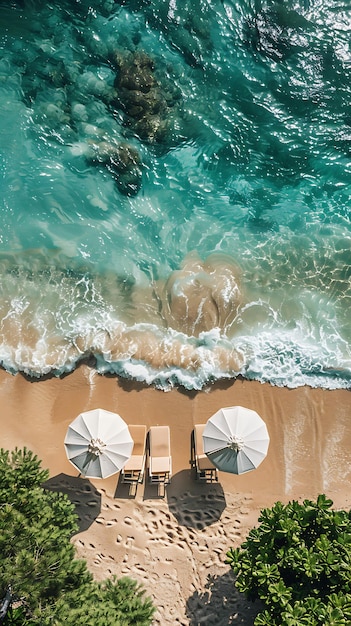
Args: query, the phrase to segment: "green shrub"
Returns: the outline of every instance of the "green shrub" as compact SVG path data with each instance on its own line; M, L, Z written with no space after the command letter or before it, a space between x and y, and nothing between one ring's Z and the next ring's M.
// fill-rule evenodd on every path
M116 626L149 626L154 610L150 599L144 597L145 591L137 582L127 577L118 579L114 578L94 585L94 589L86 587L83 594L81 589L76 593L69 593L57 606L55 626L73 626L91 624L105 626L106 624Z
M145 597L145 591L134 581L128 578L112 579L100 584L94 581L83 559L75 559L75 549L69 538L78 530L77 519L74 506L66 495L44 489L41 484L48 478L48 472L41 469L41 463L33 453L25 449L11 452L0 449L0 599L4 596L9 585L17 604L15 609L7 613L4 623L19 626L100 626L150 626L154 609L150 599Z
M346 625L351 623L351 512L332 510L332 501L321 494L315 503L307 499L301 504L294 500L285 505L278 501L271 509L263 509L259 518L259 526L251 530L246 541L238 548L228 550L226 561L232 568L236 577L235 586L251 600L261 599L266 609L258 615L255 621L255 626L319 626Z

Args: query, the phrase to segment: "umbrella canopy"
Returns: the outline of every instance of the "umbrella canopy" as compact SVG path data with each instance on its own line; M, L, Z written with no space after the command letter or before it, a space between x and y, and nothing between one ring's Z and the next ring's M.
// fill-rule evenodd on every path
M64 442L66 453L69 460L83 475L89 478L106 478L121 470L130 457L133 449L133 442L126 423L118 414L102 409L94 409L80 414L69 426Z
M240 474L256 469L266 456L269 443L269 437L265 423L255 411L239 406L223 408L210 417L205 427L203 434L204 451L212 462L219 470L236 474Z

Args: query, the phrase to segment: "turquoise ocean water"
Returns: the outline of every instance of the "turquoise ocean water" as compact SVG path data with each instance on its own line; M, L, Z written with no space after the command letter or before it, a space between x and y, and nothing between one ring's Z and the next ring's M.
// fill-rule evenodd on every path
M166 389L177 383L193 390L219 378L244 377L291 387L350 388L351 375L351 196L351 7L346 1L174 0L0 1L0 362L7 370L37 376L70 372L82 358L94 355L99 372L113 372Z

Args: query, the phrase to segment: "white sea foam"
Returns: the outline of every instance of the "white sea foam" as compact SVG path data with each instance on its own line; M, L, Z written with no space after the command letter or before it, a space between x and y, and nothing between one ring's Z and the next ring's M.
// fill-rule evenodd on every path
M323 345L301 337L299 330L263 330L259 327L252 327L252 334L229 337L218 328L203 332L196 337L168 328L149 323L130 324L119 319L115 308L103 298L104 285L85 279L61 277L61 284L47 285L46 292L41 292L43 280L36 281L11 276L12 292L18 280L21 288L26 284L27 297L13 294L7 301L7 312L2 304L1 340L0 351L2 365L11 372L22 371L29 375L38 377L51 373L58 375L71 371L82 358L95 357L97 370L101 373L113 373L157 386L165 390L179 384L188 389L200 389L205 385L221 378L231 378L239 375L282 386L295 387L306 384L315 387L350 388L351 357L349 347L334 334L331 343L325 336ZM80 289L81 301L77 300L77 289ZM28 298L30 288L35 299Z

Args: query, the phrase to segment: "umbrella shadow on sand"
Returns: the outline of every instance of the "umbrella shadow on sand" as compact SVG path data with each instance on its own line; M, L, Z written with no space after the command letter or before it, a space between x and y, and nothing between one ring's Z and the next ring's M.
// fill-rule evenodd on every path
M168 506L170 511L176 519L178 524L188 528L200 530L218 521L226 507L226 501L224 492L222 486L218 483L208 483L199 481L194 479L193 474L190 470L183 470L174 475L166 493Z
M189 620L189 626L197 626L204 623L210 626L228 626L228 624L236 624L244 626L252 626L259 611L263 608L260 602L249 602L242 593L237 590L234 585L234 573L230 570L221 576L208 576L205 590L201 592L195 591L193 595L188 598L186 608L186 613Z
M88 479L76 476L72 476L62 473L51 478L44 483L43 487L49 490L59 492L66 494L71 502L75 505L75 509L78 516L78 524L79 528L78 532L82 532L88 529L98 516L101 510L101 495Z

